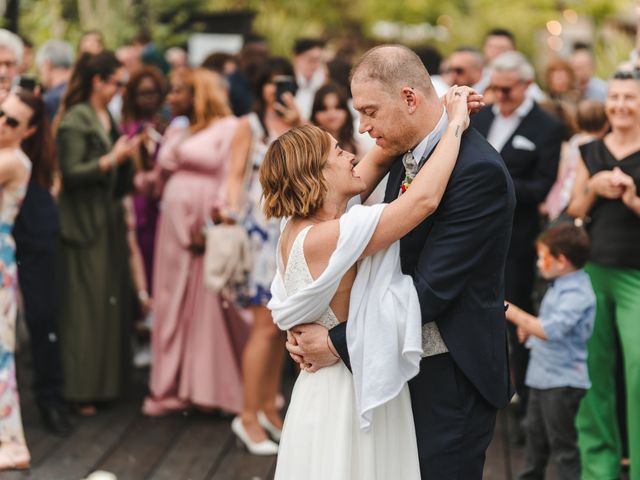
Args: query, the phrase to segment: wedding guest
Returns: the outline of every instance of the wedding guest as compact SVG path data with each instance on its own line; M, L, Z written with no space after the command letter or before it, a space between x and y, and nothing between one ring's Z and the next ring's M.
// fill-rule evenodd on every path
M482 78L476 85L476 91L483 93L486 91L490 83L491 70L490 65L497 57L504 53L516 50L515 38L512 32L506 29L499 28L495 28L486 33L482 47L482 53L484 57L484 66ZM485 98L488 104L493 102L491 92L487 92Z
M577 85L581 98L591 100L604 101L607 95L607 83L603 80L595 76L595 60L593 52L590 46L586 44L578 43L573 46L573 51L569 59L571 65L575 74Z
M459 47L449 57L447 61L447 72L450 76L450 81L452 85L468 86L477 90L478 84L482 78L484 62L483 56L480 50L472 47Z
M22 63L23 53L23 44L19 37L13 33L5 29L0 29L0 103L12 91L14 87L19 74L18 67Z
M492 62L491 84L489 88L495 96L495 105L485 107L471 119L472 126L478 130L501 155L514 182L517 201L514 216L512 233L505 273L505 297L529 313L533 313L532 294L535 275L535 253L534 242L540 230L538 207L545 199L556 177L563 134L563 126L557 119L542 110L526 93L534 78L534 70L522 54L515 52L506 52ZM526 386L524 382L529 352L517 341L514 325L508 325L513 371L517 393L523 401L517 414L522 419L526 403Z
M569 203L580 155L579 147L596 139L601 138L607 133L609 127L603 103L593 100L582 100L577 107L576 120L578 131L563 145L559 162L557 178L544 202L543 211L551 222L557 219L565 210Z
M129 363L129 330L132 313L132 285L127 260L129 256L122 199L132 188L133 168L130 157L139 144L139 137L119 136L116 125L107 108L112 97L126 85L124 70L112 52L104 51L96 55L84 54L77 62L59 112L56 142L62 177L62 189L59 199L61 229L59 253L59 273L60 299L59 322L62 358L65 376L65 398L77 405L79 414L95 415L95 402L116 399L121 395L126 384Z
M593 330L596 301L589 277L582 268L587 261L589 253L589 237L582 229L571 224L563 223L552 227L540 235L536 243L539 270L543 278L552 282L544 297L537 317L510 304L505 317L518 328L518 335L521 342L525 341L531 352L525 383L530 389L526 421L525 468L518 478L522 480L544 480L549 460L555 466L560 478L580 480L580 455L578 450L575 420L579 405L590 385L586 362L587 354L587 341Z
M622 453L622 442L616 414L616 345L619 340L626 391L627 434L629 443L630 479L640 480L640 406L637 400L640 396L640 377L637 372L640 361L640 351L637 347L640 336L638 313L640 309L640 197L636 194L640 183L640 78L637 72L617 72L609 82L605 110L612 130L602 138L582 146L571 200L567 213L576 217L590 217L589 231L592 244L591 258L586 270L589 274L596 294L597 304L594 332L588 344L588 367L592 385L581 404L576 421L582 465L582 479L619 478Z
M206 409L216 409L237 413L243 406L239 356L239 339L235 329L241 329L243 323L232 306L204 286L203 261L204 241L202 229L209 220L212 209L221 206L231 156L232 142L238 123L226 103L221 77L212 72L199 68L172 75L168 101L169 105L187 107L184 112L174 110L174 114L188 114L188 125L175 124L167 130L158 157L158 164L168 178L163 190L154 264L154 320L152 328L152 360L150 380L150 394L145 400L142 410L146 415L160 416L192 406Z
M495 28L486 33L482 48L482 52L485 58L485 62L489 64L497 57L506 52L515 50L515 38L512 32L508 30L500 28Z
M250 35L245 36L243 46L238 55L238 67L234 72L229 75L228 80L230 85L229 92L230 101L233 112L236 116L241 116L250 113L254 104L253 87L257 74L262 66L270 56L269 48L265 38L257 35Z
M56 114L72 73L73 61L73 49L70 44L61 40L50 40L39 48L36 57L36 64L38 68L39 76L40 81L45 90L43 97L46 107L46 111L50 121L54 118Z
M358 160L362 157L363 152L354 136L353 117L348 105L348 98L346 92L336 84L332 83L323 86L317 92L312 107L310 120L312 124L320 127L332 135L338 142L342 149L355 155Z
M214 52L207 56L203 61L201 65L202 67L213 71L225 77L233 74L238 67L236 58L230 54L222 52Z
M78 54L79 56L85 53L89 53L93 55L100 53L104 50L104 36L102 32L96 29L92 29L83 32L80 38L78 45Z
M21 147L21 143L31 135L42 132L42 125L31 123L35 112L30 106L14 94L5 98L0 106L0 309L0 357L2 361L0 365L0 409L2 413L0 420L0 470L19 469L29 468L30 457L23 431L15 368L16 323L18 300L17 268L15 254L15 243L11 233L14 223L27 189L31 168L31 162Z
M254 455L271 455L277 453L277 445L269 439L268 433L277 440L282 428L282 420L276 403L283 365L285 338L274 324L270 312L266 306L271 297L270 287L277 268L275 254L280 231L280 222L276 219L266 220L260 206L262 190L259 180L259 170L269 145L282 134L302 122L292 94L285 94L282 105L276 101L275 77L283 75L293 76L293 69L289 61L281 57L275 57L268 60L257 77L255 92L256 104L253 112L241 119L234 143L234 150L228 188L227 221L237 221L246 227L252 245L254 266L249 277L248 291L239 293L240 301L248 304L254 320L250 336L243 354L243 370L244 402L241 415L235 418L232 424L233 431ZM247 171L250 177L246 183Z
M324 58L325 50L325 42L319 39L309 38L301 38L296 40L293 50L293 64L295 73L295 77L298 88L295 99L303 119L309 119L311 112L314 97L317 91L326 81L325 62Z
M180 72L184 71L189 68L188 55L186 51L182 48L178 47L170 47L165 53L165 58L170 67L170 72Z
M56 180L57 159L49 122L47 118L46 103L26 90L18 90L17 98L33 111L29 125L36 131L22 142L22 148L32 162L32 173L24 200L16 220L13 232L16 242L16 257L18 265L18 278L23 301L24 317L29 330L34 377L33 386L35 400L45 427L55 434L66 436L72 431L63 397L64 380L59 348L57 319L58 301L58 292L56 276L56 253L59 231L58 209L52 194Z
M159 138L166 128L166 122L160 114L164 101L166 88L164 79L156 67L146 66L132 74L123 95L123 103L121 132L131 137L138 133L144 132L145 141L141 145L134 158L136 169L135 185L137 190L133 195L133 217L135 225L135 239L142 255L144 266L144 273L148 290L139 291L139 295L148 297L148 293L152 288L153 259L158 215L158 199L153 190L153 181L148 181L145 177L153 176Z
M579 100L580 95L576 85L576 77L573 69L570 63L562 59L553 59L547 65L544 72L544 78L548 96L552 99L565 101L574 104Z

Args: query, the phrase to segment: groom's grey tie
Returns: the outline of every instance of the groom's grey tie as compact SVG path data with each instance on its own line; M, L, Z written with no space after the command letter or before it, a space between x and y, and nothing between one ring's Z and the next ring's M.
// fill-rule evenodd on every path
M417 173L419 169L419 164L415 159L412 151L407 151L409 152L405 153L402 159L402 162L405 168L405 175L409 178L413 179Z

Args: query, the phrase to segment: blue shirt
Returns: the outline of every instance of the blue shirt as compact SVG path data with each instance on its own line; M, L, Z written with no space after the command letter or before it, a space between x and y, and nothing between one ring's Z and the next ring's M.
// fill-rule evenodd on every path
M526 344L531 348L529 364L525 382L527 386L539 389L566 387L588 389L590 385L586 362L587 356L587 341L593 330L596 301L589 277L583 270L578 270L555 279L543 298L539 316L547 341L531 336Z

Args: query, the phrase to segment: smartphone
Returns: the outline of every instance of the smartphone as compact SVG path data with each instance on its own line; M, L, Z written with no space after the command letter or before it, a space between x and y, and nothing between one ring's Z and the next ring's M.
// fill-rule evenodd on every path
M297 89L297 85L293 76L280 75L274 78L274 82L276 86L276 101L284 106L285 104L282 98L285 93L288 92L295 96Z
M33 77L24 75L20 77L19 83L19 87L28 91L33 92L35 89L37 85L36 79Z

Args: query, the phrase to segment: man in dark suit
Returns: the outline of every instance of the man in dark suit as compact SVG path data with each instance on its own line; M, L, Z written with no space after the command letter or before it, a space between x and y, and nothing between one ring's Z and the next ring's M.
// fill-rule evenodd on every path
M422 311L424 356L419 375L409 382L417 436L422 478L426 480L481 480L485 453L492 438L497 410L507 404L510 398L504 304L503 274L515 202L512 182L500 157L475 130L470 129L464 134L457 163L438 211L400 241L402 270L413 277ZM447 122L446 113L419 58L412 51L400 46L382 46L368 51L354 68L351 83L355 107L360 113L360 132L367 132L389 156L401 156L392 164L385 201L396 199L405 176L414 175L427 160L441 137ZM349 367L345 323L329 331L316 324L293 328L291 335L296 339L286 347L300 360L319 366L332 364L332 347Z
M517 201L514 217L513 230L506 268L505 282L507 300L521 307L529 313L533 313L532 296L535 274L535 240L540 231L540 220L537 206L543 202L556 178L563 132L563 127L557 119L544 111L531 99L526 96L525 92L533 80L534 70L521 53L513 51L505 53L496 58L491 66L490 89L496 100L496 104L484 108L472 118L471 125L480 132L501 155L514 183ZM518 342L514 325L509 324L513 374L517 391L522 400L516 416L522 418L526 405L526 389L524 382L528 360L528 350Z

